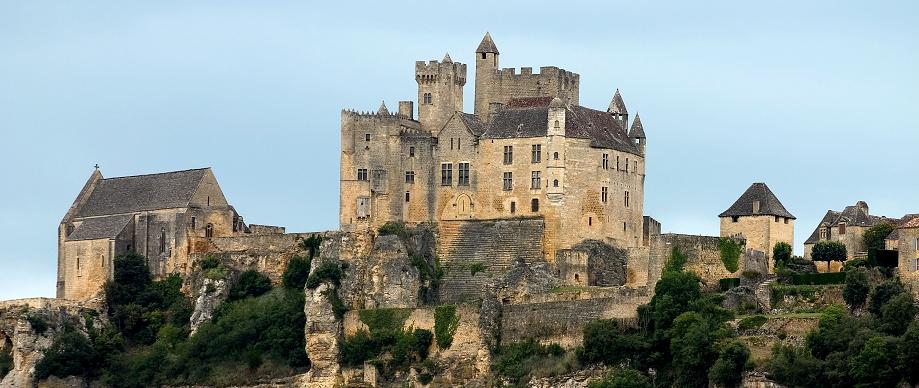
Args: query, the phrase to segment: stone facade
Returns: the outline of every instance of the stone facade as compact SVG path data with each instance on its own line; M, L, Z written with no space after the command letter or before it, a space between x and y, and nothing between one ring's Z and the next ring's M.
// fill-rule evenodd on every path
M847 206L841 211L828 210L804 244L804 257L810 260L812 250L815 244L820 241L837 241L843 243L846 247L848 260L868 255L863 240L864 233L872 227L881 223L889 223L896 226L902 225L914 218L915 214L908 214L901 218L889 218L885 216L870 215L868 204L864 201L858 201L855 205ZM899 246L898 239L899 229L895 229L886 239L885 244L886 250L898 250ZM842 266L842 262L831 262L830 271L838 271ZM821 270L825 270L827 266L817 266Z
M644 237L643 207L645 172L645 134L637 115L629 128L628 114L618 90L606 112L578 106L579 75L553 67L543 67L537 75L528 67L520 71L498 68L498 51L489 34L476 51L475 114L462 113L462 91L466 76L466 66L446 56L442 61L416 62L419 119L412 117L412 102L399 102L399 113L390 113L384 104L374 113L342 112L341 192L340 223L343 231L375 229L389 221L415 223L536 217L544 219L543 258L552 263L558 249L566 249L586 239L597 239L623 248L643 245Z
M906 223L898 229L899 236L898 243L898 253L899 257L898 270L900 277L903 281L913 285L912 289L915 293L919 293L919 216Z
M794 229L795 217L788 212L778 199L764 183L753 183L729 209L719 215L720 221L720 237L740 237L746 241L746 248L764 252L769 260L768 271L773 272L772 250L777 242L785 242L794 246Z

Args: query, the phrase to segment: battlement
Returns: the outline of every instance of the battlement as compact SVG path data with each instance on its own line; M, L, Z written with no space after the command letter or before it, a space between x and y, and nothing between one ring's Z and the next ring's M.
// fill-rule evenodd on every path
M394 112L388 112L360 111L352 109L342 109L341 113L343 119L347 118L357 120L372 120L393 121L404 120L415 121L410 117Z
M416 61L415 66L416 80L419 84L426 83L435 83L440 81L443 76L450 76L454 77L454 83L461 86L466 84L467 65L457 62L432 60L427 62L423 61Z
M545 66L539 68L539 73L533 73L533 67L520 67L520 73L517 74L517 68L503 68L497 71L497 76L506 79L516 79L534 77L554 77L567 78L571 82L579 83L579 74L553 66Z

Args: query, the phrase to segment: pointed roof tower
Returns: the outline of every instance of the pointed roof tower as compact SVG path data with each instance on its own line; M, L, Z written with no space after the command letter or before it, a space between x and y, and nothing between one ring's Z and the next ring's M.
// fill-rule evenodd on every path
M628 135L631 138L635 138L644 139L646 138L640 118L637 112L632 123L631 128Z
M617 88L613 97L609 105L607 112L612 113L616 113L626 115L624 114L628 114L625 104L621 96L619 89Z
M719 215L719 217L748 216L768 215L784 217L795 219L795 217L789 212L786 209L772 191L768 187L765 183L753 183L740 197L731 207Z
M486 32L484 37L477 49L475 53L491 53L500 54L489 32Z
M449 53L446 53L445 56L442 61L444 63L451 63L453 62L450 56L449 57Z
M383 115L384 114L388 115L390 113L385 105L385 101L383 101L377 112L377 114Z

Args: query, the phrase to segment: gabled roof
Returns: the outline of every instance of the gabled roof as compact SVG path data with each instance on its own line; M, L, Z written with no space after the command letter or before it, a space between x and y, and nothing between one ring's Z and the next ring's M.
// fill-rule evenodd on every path
M100 180L96 185L85 204L77 212L76 217L85 217L120 214L151 210L187 207L200 183L210 169L205 168L189 170L134 176L110 178Z
M613 97L608 107L607 112L611 113L626 114L628 113L624 102L621 96L619 89L617 88Z
M828 210L824 217L823 217L818 225L814 230L807 240L805 240L804 244L811 244L816 243L819 239L819 230L822 226L829 225L832 221L839 218L839 212Z
M640 118L638 114L636 113L635 117L632 123L631 128L629 132L629 138L635 138L644 139L646 138Z
M484 133L486 128L486 124L473 114L465 113L461 112L457 112L458 117L474 136L479 137Z
M516 138L543 137L547 135L548 127L548 111L553 98L549 97L512 98L503 110L494 115L481 137L486 138ZM591 139L591 147L607 148L640 155L640 151L617 120L609 113L575 105L565 105L565 136L571 138Z
M86 219L69 235L65 239L69 241L107 239L115 238L118 234L122 232L127 224L134 216L130 214L119 215L93 218Z
M753 183L739 198L729 209L719 215L719 217L747 216L760 215L770 215L790 218L795 219L793 215L785 209L783 205L765 183ZM755 201L759 201L759 208L757 213L753 213Z
M484 37L477 49L475 53L492 53L499 54L498 50L490 34L487 31Z

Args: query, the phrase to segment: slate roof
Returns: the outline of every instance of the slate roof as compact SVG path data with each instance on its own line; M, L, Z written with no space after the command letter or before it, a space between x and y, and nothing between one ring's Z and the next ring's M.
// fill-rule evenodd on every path
M500 111L494 116L481 137L498 139L511 138L543 137L547 135L549 104L553 101L551 97L536 97L511 99L504 110ZM607 148L640 155L640 151L617 120L608 113L576 105L566 105L565 136L571 138L591 139L591 147L602 148Z
M880 216L870 215L864 208L856 205L846 206L841 212L829 210L811 234L804 244L813 244L819 241L819 229L824 226L832 227L844 222L850 226L870 227L882 222L887 222L901 226L919 215L913 214L908 214L899 219ZM899 234L896 229L891 234L886 237L887 240L897 240Z
M477 49L475 53L491 53L500 54L490 34L487 31L484 37Z
M130 213L141 211L186 207L209 168L197 169L154 174L102 179L98 183L86 202L77 213L75 217L84 217Z
M133 215L127 214L119 215L86 219L69 235L65 238L69 241L86 240L105 239L114 238L123 231L128 222L132 219Z
M831 223L831 222L839 217L839 212L828 210L824 217L823 217L818 225L814 230L807 240L805 240L804 244L813 244L819 241L819 230L822 225Z
M458 112L459 117L467 128L477 137L481 136L485 132L486 128L486 124L473 114Z
M628 113L624 102L621 96L619 89L617 88L613 97L608 107L607 112L611 113L615 113L626 114Z
M772 191L768 187L765 183L753 183L739 198L729 209L719 215L719 217L737 216L770 215L796 219L790 212L789 213ZM753 214L753 205L754 201L760 201L759 213Z
M629 138L646 138L640 118L638 114L636 113L635 117L632 123L631 128L629 132Z

